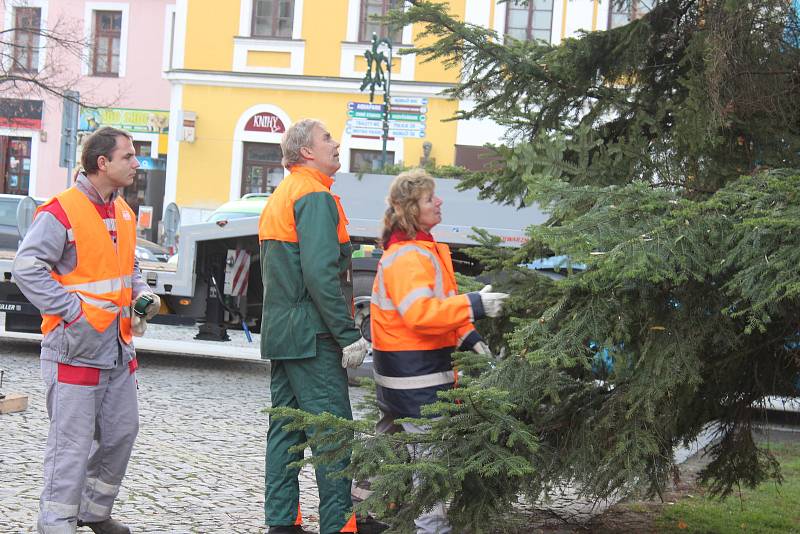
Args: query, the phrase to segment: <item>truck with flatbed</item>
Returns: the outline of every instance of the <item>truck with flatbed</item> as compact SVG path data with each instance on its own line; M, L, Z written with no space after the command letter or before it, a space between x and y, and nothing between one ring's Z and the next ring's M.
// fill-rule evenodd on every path
M227 328L243 328L247 333L259 330L263 289L260 272L257 216L180 226L177 255L168 262L139 261L144 279L162 299L162 312L156 317L158 322L199 324L198 339L227 340ZM456 271L466 274L478 274L480 268L463 250L475 244L472 227L479 227L498 237L505 246L518 246L526 241L525 227L543 222L547 216L535 207L518 209L478 199L478 190L458 191L456 179L436 179L436 193L443 201L443 223L433 228L433 235L439 241L450 245ZM386 175L341 173L336 176L332 191L340 196L348 221L347 227L356 251L353 260L353 284L358 306L365 306L371 291L380 251L375 247L386 205L385 200L393 176ZM38 312L16 288L11 272L14 250L0 251L0 312L6 312L6 330L38 333L40 319Z

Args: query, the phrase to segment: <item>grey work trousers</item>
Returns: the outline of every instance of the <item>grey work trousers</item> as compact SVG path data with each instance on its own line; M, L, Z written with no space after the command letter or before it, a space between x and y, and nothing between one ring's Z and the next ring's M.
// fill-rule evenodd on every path
M436 503L431 510L422 514L415 519L416 534L452 534L452 528L447 518L445 503ZM396 423L394 415L381 411L381 418L376 424L376 431L380 433L394 433L402 431L409 433L418 433L425 432L427 428L409 423ZM351 488L351 497L354 503L358 503L364 500L372 493L369 489L369 482L359 482L353 481ZM431 455L427 447L408 445L409 453L412 459ZM414 486L418 485L418 477L414 474L413 479Z
M138 407L135 362L103 370L68 366L44 359L41 363L42 376L46 387L46 403L50 424L44 459L44 481L37 527L40 534L72 534L76 532L78 518L85 522L101 521L109 517L127 467L138 430Z

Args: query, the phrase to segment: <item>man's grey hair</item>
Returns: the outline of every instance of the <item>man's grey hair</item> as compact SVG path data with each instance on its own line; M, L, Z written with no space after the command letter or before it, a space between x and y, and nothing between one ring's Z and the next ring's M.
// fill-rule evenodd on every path
M316 119L304 119L291 125L281 138L282 164L288 171L293 166L304 163L306 160L300 152L302 147L310 147L312 143L312 131L315 126L324 127L323 123Z

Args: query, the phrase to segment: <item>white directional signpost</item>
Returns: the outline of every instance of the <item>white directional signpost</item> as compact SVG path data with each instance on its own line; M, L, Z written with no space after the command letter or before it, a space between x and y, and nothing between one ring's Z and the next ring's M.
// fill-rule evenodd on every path
M424 138L426 129L427 98L407 97L391 97L388 118L388 131L389 137ZM348 109L347 133L354 136L379 137L383 136L383 115L385 111L385 105L366 102L348 102Z

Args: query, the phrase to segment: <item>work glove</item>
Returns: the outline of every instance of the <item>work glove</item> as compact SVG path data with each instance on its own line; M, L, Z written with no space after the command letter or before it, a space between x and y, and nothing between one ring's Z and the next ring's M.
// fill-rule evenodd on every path
M357 341L343 348L343 355L341 363L343 368L356 368L362 364L369 348L369 342L362 337Z
M494 357L488 345L483 341L478 341L473 345L472 349L475 353L483 355L490 357Z
M500 315L503 306L504 300L510 296L506 293L492 292L492 285L485 285L480 291L479 293L486 316L491 317L496 317Z
M139 337L143 336L146 330L147 325L146 316L140 316L133 311L133 307L131 305L131 312L132 316L131 321L131 328L133 336Z
M150 292L144 292L139 295L139 297L146 295L150 297L153 301L146 309L144 318L148 321L152 319L159 312L161 305L161 301L159 296L154 293Z

